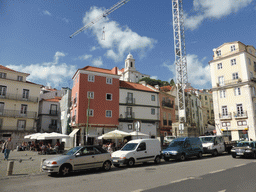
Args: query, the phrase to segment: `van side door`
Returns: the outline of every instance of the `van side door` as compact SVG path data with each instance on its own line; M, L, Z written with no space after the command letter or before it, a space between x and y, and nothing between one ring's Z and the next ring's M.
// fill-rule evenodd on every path
M216 137L216 141L215 144L219 154L220 153L221 153L225 151L225 148L224 141L223 137Z
M189 140L186 140L184 144L184 152L185 152L187 156L193 156L194 153L192 149L191 144Z
M145 142L141 142L138 147L135 153L135 160L136 162L140 162L147 161L149 155L147 149L146 143Z

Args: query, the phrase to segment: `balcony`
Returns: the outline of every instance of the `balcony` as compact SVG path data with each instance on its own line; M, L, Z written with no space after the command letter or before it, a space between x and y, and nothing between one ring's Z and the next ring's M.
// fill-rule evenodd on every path
M58 115L58 111L56 110L51 110L50 109L49 114L53 116L57 116Z
M127 118L131 119L135 118L135 116L134 112L125 112L125 118Z
M173 103L164 101L162 101L162 106L165 107L173 108Z
M233 114L235 118L235 119L239 119L248 118L247 111L243 111L243 112L236 113L238 112L233 112Z
M21 113L21 111L19 110L1 110L0 113L0 117L3 116L1 117L6 117L21 118L25 118L36 119L37 117L37 112L27 111L25 113Z
M217 83L216 85L217 87L221 87L231 85L237 84L242 82L241 78L237 78L239 79L229 80L227 80L222 83L224 84Z
M219 116L220 120L225 120L232 119L232 114L231 113L225 114L223 114L219 113Z
M0 94L0 99L6 99L13 100L24 101L37 103L38 101L38 97L31 97L33 96L25 97L24 99L23 94L13 94L7 93L9 94L1 95Z
M135 98L126 97L126 104L135 104Z

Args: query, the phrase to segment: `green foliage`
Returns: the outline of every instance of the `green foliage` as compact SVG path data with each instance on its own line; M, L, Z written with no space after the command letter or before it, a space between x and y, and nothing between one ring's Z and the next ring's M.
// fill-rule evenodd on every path
M170 82L164 81L159 80L151 79L149 77L145 77L139 80L140 82L143 81L144 81L148 84L152 86L159 85L159 87L171 85L168 83Z
M170 85L172 86L175 86L175 83L173 79L170 81Z

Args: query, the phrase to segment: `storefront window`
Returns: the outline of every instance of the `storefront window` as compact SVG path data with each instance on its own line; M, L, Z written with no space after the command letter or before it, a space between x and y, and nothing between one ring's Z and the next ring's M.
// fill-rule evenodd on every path
M246 130L239 130L239 139L242 140L248 140L248 131Z
M231 139L232 141L231 132L231 131L223 131L223 135L224 137L228 137L230 141Z

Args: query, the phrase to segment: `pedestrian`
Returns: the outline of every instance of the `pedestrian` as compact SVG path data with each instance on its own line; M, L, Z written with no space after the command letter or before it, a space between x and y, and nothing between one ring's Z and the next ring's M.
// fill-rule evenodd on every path
M5 143L4 159L4 160L8 160L11 149L13 151L14 150L13 146L13 142L11 141L11 137L9 138L8 139Z

